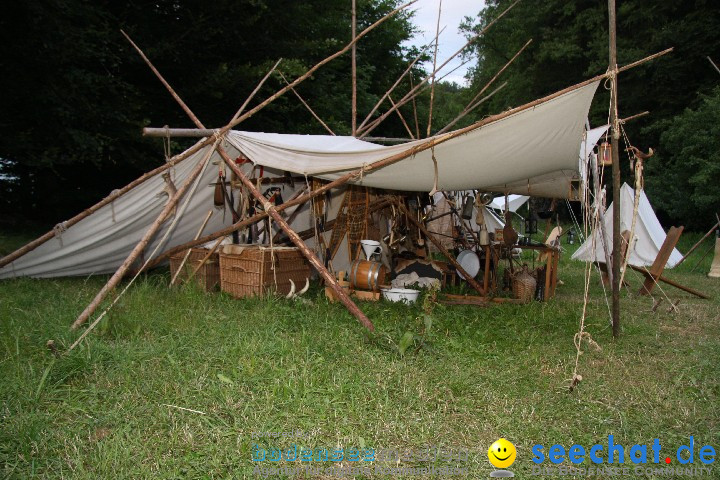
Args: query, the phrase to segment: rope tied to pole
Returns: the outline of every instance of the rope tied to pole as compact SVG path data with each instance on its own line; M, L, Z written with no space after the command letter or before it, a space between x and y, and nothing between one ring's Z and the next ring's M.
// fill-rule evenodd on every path
M55 236L59 241L62 248L63 244L62 237L63 233L68 229L67 225L67 221L64 221L57 224L53 227L53 231Z
M166 163L170 162L172 157L171 153L170 134L170 129L168 124L164 125L165 135L163 138L163 146L165 159Z

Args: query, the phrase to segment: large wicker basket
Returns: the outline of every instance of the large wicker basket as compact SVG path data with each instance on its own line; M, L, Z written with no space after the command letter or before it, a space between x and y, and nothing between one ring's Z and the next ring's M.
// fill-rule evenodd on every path
M218 257L218 253L213 253L194 276L193 280L205 291L215 291L220 282L220 273ZM208 249L198 248L193 248L178 277L177 283L184 280L197 268L199 263L208 253ZM170 257L170 266L171 278L174 278L187 251L187 250Z
M533 299L537 283L536 279L529 273L527 265L524 265L521 271L515 274L512 279L512 291L514 297L526 303L530 303Z
M310 266L299 249L290 247L268 247L253 245L238 249L239 253L220 253L220 272L221 290L230 294L235 297L263 296L272 291L285 295L290 291L290 279L294 282L298 289L302 288L311 275L311 270Z

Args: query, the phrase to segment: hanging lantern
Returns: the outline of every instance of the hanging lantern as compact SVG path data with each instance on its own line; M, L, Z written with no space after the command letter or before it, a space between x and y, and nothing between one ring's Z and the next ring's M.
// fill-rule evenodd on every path
M575 238L575 234L573 229L570 229L567 234L568 239L568 243L573 246Z
M611 144L605 141L599 146L598 155L598 165L603 167L612 165L613 161L612 160L612 148Z

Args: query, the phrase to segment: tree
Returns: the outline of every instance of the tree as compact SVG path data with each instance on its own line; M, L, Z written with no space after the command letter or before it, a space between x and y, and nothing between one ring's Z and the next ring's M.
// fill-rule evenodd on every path
M716 87L711 95L703 96L702 102L697 109L689 109L658 126L663 132L661 136L659 154L648 161L647 176L648 189L660 213L675 221L679 221L688 228L703 230L715 222L715 214L720 213L720 196L717 190L717 182L720 177L720 87Z
M662 151L664 142L661 138L672 123L667 122L688 107L696 108L702 95L708 95L717 84L718 76L705 57L720 58L720 9L711 0L694 0L682 2L668 2L660 0L625 0L618 2L617 23L618 63L623 65L673 46L675 52L621 74L619 78L619 106L621 119L648 110L651 115L625 125L627 136L632 144L644 150L651 146ZM521 2L515 7L472 46L472 53L479 58L477 66L472 72L471 94L478 89L531 37L534 41L502 76L509 84L474 115L464 122L469 123L488 113L496 113L554 92L606 71L608 64L607 3L593 0L549 0L541 2ZM489 0L476 20L468 19L464 26L467 36L478 31L511 4L510 0ZM608 122L609 96L601 84L590 112L591 125L600 125ZM681 165L663 162L664 174L668 177L684 174L671 169ZM627 155L621 154L624 178L629 179ZM649 177L647 187L651 195L658 190Z
M350 41L350 3L319 0L218 0L211 5L201 0L158 0L153 2L61 0L21 2L0 17L0 64L2 68L0 109L4 115L4 134L0 139L0 222L21 218L50 225L79 211L163 161L161 140L140 137L142 126L193 126L120 33L121 28L128 32L203 122L210 127L224 126L265 73L280 58L284 59L279 68L291 80ZM408 13L398 14L361 40L358 46L360 112L369 98L382 94L407 65L401 44L412 33ZM350 133L350 55L345 55L325 66L297 89L337 134ZM293 95L286 95L237 128L286 133L326 133ZM399 0L358 0L359 31L398 6ZM257 93L253 106L285 85L277 74ZM171 143L175 154L190 142L178 140Z

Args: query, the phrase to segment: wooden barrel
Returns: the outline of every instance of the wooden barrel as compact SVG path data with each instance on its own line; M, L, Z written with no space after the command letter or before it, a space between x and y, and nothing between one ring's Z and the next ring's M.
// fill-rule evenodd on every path
M352 287L362 290L379 291L381 284L384 284L387 274L387 270L383 263L365 260L356 260L352 265L349 271L349 281Z

